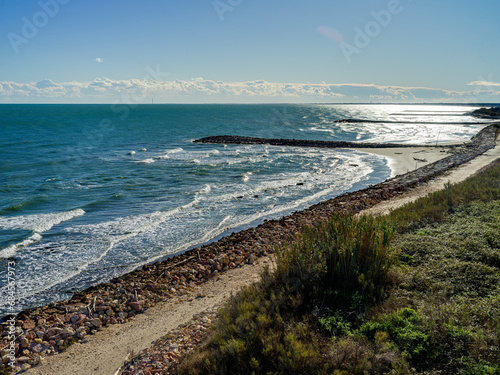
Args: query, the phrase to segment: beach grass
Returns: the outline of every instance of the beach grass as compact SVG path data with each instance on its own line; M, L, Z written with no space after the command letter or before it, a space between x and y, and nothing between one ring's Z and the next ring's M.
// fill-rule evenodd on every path
M260 282L247 287L232 298L220 312L217 321L201 346L186 357L176 371L182 374L382 374L500 374L500 162L458 185L448 184L445 189L396 210L383 218L335 216L325 223L309 228L292 241L276 246L276 267L264 271Z
M397 258L388 248L394 231L386 222L369 217L358 219L348 215L337 215L324 224L308 228L293 241L278 246L276 250L276 266L273 272L268 269L263 272L261 281L248 287L234 297L221 311L210 341L187 361L187 373L197 373L201 369L210 373L239 373L265 373L271 369L284 373L321 373L324 369L323 353L326 349L324 335L333 313L343 316L349 310L353 324L360 321L366 307L381 299L388 284L387 275L391 262Z

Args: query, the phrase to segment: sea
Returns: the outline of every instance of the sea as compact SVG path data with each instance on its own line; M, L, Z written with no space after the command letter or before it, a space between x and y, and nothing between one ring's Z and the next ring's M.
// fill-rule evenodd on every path
M17 313L25 309L71 298L75 292L124 274L141 266L217 239L223 236L308 207L321 201L383 181L393 175L385 157L346 149L322 149L259 145L200 144L191 142L198 138L217 135L236 135L256 137L417 144L441 144L467 141L488 123L468 115L477 107L464 105L334 105L330 104L196 105L153 104L149 105L50 105L0 104L0 316ZM355 123L334 121L348 118L363 120Z

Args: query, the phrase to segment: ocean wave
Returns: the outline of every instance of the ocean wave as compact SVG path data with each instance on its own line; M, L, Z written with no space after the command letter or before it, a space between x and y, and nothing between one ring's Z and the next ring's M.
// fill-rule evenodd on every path
M164 154L167 154L178 153L184 151L184 149L182 148L174 148L176 149L171 149L163 151L166 153Z
M136 163L139 163L150 164L155 162L155 160L151 158L147 158L147 159L136 161Z
M96 257L79 266L80 272L89 266L102 260L109 252L113 248L119 243L143 233L150 232L165 222L167 218L194 206L198 203L200 199L196 198L189 203L168 211L161 211L135 216L128 217L114 220L114 221L84 226L77 226L72 228L68 228L68 231L76 231L82 233L104 236L110 245Z
M202 194L206 194L210 192L211 190L211 186L210 184L206 184L205 186L196 192L196 195Z
M209 151L205 154L208 156L215 155L219 155L220 153L220 151L216 149L213 149Z
M0 251L0 258L9 258L15 256L19 250L38 242L43 238L41 234L48 231L55 226L61 223L83 215L86 213L81 208L69 211L60 213L31 215L8 217L0 217L0 228L6 230L27 230L32 231L32 235L19 243L8 246Z
M45 196L35 196L28 199L27 200L14 204L12 204L2 209L0 209L0 215L4 215L9 214L13 212L17 212L21 211L25 209L47 201L49 199Z
M191 202L166 211L160 211L144 214L119 218L109 221L98 223L77 225L66 228L66 232L88 234L109 237L109 241L113 243L119 242L122 240L154 228L163 222L170 216L177 214L199 203L199 199L195 198Z
M76 209L70 211L58 213L29 215L8 217L0 217L0 229L13 230L17 229L26 230L30 230L34 232L41 233L48 231L54 226L59 224L62 222L70 220L76 217L83 216L86 212L81 209Z
M18 252L19 250L23 248L31 245L40 241L41 241L42 237L39 233L36 233L19 243L11 245L4 249L0 251L0 259L6 259L14 257Z
M161 155L155 157L154 159L161 160L166 159L170 159L172 154L175 154L183 152L185 150L182 148L174 148L176 149L171 149L163 151L164 153Z
M242 177L242 181L245 182L249 181L250 177L253 173L251 172L247 172L245 173L244 173Z
M37 282L30 280L25 280L23 284L30 285L24 289L24 297L30 297L63 283L81 274L104 259L111 250L124 241L132 241L136 236L154 233L170 217L180 213L196 205L200 200L195 199L188 203L168 211L159 211L141 215L124 217L101 223L76 225L64 229L68 236L58 242L57 250L43 255L42 247L26 258L26 262L39 265L44 264L53 264L55 268L39 273Z

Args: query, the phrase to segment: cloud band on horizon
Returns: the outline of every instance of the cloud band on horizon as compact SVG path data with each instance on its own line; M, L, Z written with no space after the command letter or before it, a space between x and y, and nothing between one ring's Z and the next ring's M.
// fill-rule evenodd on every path
M485 88L485 86L500 86L500 84L480 82L472 82L467 85L484 87L480 90L458 91L421 87L386 86L371 84L348 84L272 83L261 80L242 82L227 82L208 80L201 78L189 80L158 81L150 79L113 80L106 78L98 78L88 82L70 82L56 83L49 79L37 82L21 83L4 81L0 83L0 102L5 103L31 102L58 103L79 103L83 102L96 103L106 103L118 101L122 103L149 103L154 96L155 101L194 103L205 102L209 103L284 102L333 102L337 103L358 102L455 102L459 103L482 102L494 102L500 100L500 89Z

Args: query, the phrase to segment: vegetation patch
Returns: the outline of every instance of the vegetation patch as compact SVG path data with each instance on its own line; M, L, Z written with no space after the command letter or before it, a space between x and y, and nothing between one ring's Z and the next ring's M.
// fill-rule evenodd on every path
M334 363L339 363L355 354L362 369L374 351L368 343L352 341L333 342L329 336L346 336L354 325L359 324L366 309L384 296L390 282L388 272L395 256L389 249L389 244L394 232L393 228L383 221L365 217L358 220L351 216L339 215L321 225L305 229L302 235L292 242L282 245L277 249L275 272L265 270L260 282L248 287L232 299L221 311L212 336L203 346L202 351L187 357L179 371L190 374L211 373L229 374L277 373L331 373L335 368ZM354 352L348 353L352 345ZM338 359L333 362L332 356ZM347 350L343 355L338 354Z
M261 281L248 287L232 298L220 312L217 321L201 347L187 356L176 371L182 374L488 374L500 374L500 183L500 167L499 163L459 185L448 185L444 190L394 211L383 220L369 217L335 216L327 222L311 228L305 228L301 236L276 248L276 270L265 269Z

